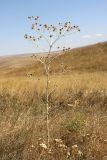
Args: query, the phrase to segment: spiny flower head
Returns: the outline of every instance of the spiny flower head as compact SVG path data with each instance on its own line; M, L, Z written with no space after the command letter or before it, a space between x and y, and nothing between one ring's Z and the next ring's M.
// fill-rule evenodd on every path
M51 38L54 36L52 34L48 36Z
M24 38L27 39L28 37L27 33L26 35L25 33Z
M43 25L45 26L43 27L48 28L48 25L46 24Z
M24 37L24 38L29 40L36 41L36 38L33 36L25 34Z
M28 19L31 20L31 19L38 20L39 18L39 16L28 16Z

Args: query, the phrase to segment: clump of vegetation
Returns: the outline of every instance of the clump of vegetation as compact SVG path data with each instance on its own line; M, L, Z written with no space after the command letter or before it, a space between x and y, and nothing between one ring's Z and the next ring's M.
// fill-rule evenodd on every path
M84 115L82 115L78 114L74 116L73 119L69 120L67 124L66 125L67 130L71 131L71 132L75 131L76 132L81 131L85 126Z

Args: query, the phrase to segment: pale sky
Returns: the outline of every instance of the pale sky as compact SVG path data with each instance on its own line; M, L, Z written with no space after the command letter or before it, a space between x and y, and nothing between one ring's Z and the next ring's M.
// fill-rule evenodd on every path
M38 49L30 42L24 39L24 34L29 33L31 33L31 25L26 17L31 16L36 16L36 15L40 16L41 20L42 23L56 24L59 22L70 21L74 24L79 25L81 29L81 31L82 32L73 34L59 42L60 45L65 45L72 48L85 45L92 44L99 42L102 42L107 40L107 0L0 0L0 51L0 55L18 54L25 53L29 53L36 52L44 50L46 50L47 47L45 43L41 44L41 45L40 49Z

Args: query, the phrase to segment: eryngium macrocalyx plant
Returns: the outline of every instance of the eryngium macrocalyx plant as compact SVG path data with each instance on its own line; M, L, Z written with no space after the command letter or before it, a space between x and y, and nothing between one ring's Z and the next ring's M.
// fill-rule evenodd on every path
M49 148L50 139L50 135L49 118L49 113L50 109L49 102L49 98L50 94L54 91L54 89L50 92L49 92L50 74L50 67L51 63L56 57L60 55L60 53L52 56L52 54L51 53L54 46L58 41L60 39L63 37L68 35L74 32L74 31L78 31L79 33L80 29L79 26L75 25L71 25L73 24L70 22L58 23L57 25L47 24L42 24L41 25L39 16L29 16L28 18L32 23L31 29L35 31L35 35L32 36L32 35L25 34L24 38L33 41L37 47L39 46L39 42L43 40L45 40L47 42L48 46L48 52L47 56L42 56L42 57L35 55L32 56L35 57L36 60L43 64L45 70L46 76L46 117L47 135L47 147ZM65 53L65 51L70 50L70 48L66 48L66 46L65 46L62 48L59 46L56 48L61 50L62 49Z

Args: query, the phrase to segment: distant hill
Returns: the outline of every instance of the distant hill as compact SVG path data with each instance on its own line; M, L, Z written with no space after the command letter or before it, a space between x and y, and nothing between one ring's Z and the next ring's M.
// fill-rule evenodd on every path
M52 71L51 69L52 74L54 71L55 73L60 72L65 70L68 72L76 71L81 72L88 72L103 71L107 71L107 42L103 42L101 43L100 43L88 46L72 49L67 53L61 55L56 59L55 60L52 65ZM25 73L32 73L36 75L40 75L44 73L43 67L40 64L33 60L31 56L33 54L24 54L26 55L22 55L10 56L0 57L0 73L4 75L17 76L23 76L27 74ZM61 67L63 66L63 68ZM54 53L53 54L54 56ZM62 66L61 65L62 63Z

